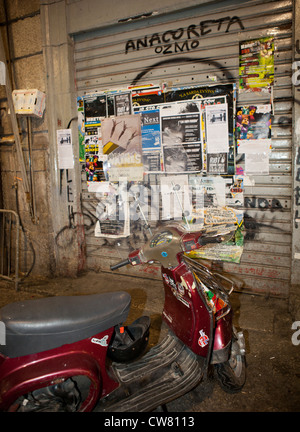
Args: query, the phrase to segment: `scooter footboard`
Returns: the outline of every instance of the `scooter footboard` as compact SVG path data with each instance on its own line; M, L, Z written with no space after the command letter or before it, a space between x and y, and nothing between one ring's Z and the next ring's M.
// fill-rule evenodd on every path
M178 339L172 333L168 333L161 343L155 346L139 360L126 365L118 363L113 363L113 370L121 385L96 407L95 411L110 412L149 412L157 407L183 395L195 387L202 380L204 360L197 356Z

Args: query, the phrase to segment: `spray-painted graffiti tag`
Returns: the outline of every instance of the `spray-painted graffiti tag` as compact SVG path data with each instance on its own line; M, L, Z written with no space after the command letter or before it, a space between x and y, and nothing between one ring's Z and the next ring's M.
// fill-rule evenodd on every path
M125 49L125 54L147 48L154 48L154 52L157 54L169 54L190 51L198 48L200 44L199 38L212 32L214 25L217 32L229 33L231 26L238 25L241 30L243 30L244 26L240 18L236 16L231 17L227 16L218 19L201 21L199 25L192 24L185 28L179 28L175 30L168 30L162 33L153 33L152 35L141 38L134 40L131 39L126 42Z

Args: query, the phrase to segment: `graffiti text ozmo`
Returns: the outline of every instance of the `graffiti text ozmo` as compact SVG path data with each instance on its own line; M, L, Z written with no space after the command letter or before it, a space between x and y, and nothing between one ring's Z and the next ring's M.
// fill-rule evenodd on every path
M152 35L134 40L127 40L125 48L125 54L131 51L137 51L144 48L154 48L155 53L160 54L167 54L188 51L198 48L200 42L199 38L208 34L211 32L213 27L216 26L216 31L221 32L228 33L232 25L237 25L241 30L245 29L239 17L235 16L232 17L228 16L219 19L211 20L201 21L199 25L192 24L185 28L179 28L175 30L168 30L162 33L153 33Z

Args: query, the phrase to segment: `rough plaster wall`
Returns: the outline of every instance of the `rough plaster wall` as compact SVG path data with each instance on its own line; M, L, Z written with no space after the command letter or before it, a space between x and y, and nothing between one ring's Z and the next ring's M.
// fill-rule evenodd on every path
M49 213L49 148L47 119L45 113L42 119L32 118L32 161L38 223L33 223L31 217L21 181L17 179L18 185L18 199L21 219L26 232L26 237L22 234L21 251L21 269L24 273L31 267L34 257L30 243L32 243L35 253L35 263L31 274L38 276L49 276L51 272L53 263L51 217ZM7 47L7 34L8 32L12 72L12 89L29 89L36 88L45 93L45 71L40 22L40 0L31 0L27 1L19 0L2 0L0 7L0 18L1 30L4 43ZM10 116L7 111L7 104L4 87L0 86L1 125L0 165L2 180L2 204L5 209L17 210L16 195L14 185L17 177L21 178L20 167L11 137L12 131ZM27 122L25 118L19 118L19 124L21 133L23 153L29 177L29 156L27 136Z

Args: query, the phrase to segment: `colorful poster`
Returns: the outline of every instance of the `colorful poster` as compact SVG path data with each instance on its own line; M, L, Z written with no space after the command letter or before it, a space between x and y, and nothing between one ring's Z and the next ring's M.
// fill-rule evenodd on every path
M153 109L155 110L140 111L141 121L142 145L143 151L155 151L161 149L160 128L160 109Z
M152 85L154 84L151 84L140 87L134 86L129 88L132 94L132 103L134 108L147 105L160 104L164 102L164 95L162 90L160 86Z
M269 89L274 83L274 39L269 37L265 38L240 42L239 69L239 91L269 91Z
M79 161L84 163L85 159L85 128L84 107L84 102L82 97L78 97L77 100L78 123L78 129L79 149Z
M144 172L161 172L161 140L160 117L160 110L158 109L148 110L143 110L139 113L141 117L142 148L143 154L143 158Z
M96 182L105 181L106 179L104 167L104 155L99 155L97 151L95 150L94 152L90 151L90 152L86 151L85 169L88 183L90 182ZM88 184L88 189L91 190L91 189Z
M271 129L272 109L271 104L267 104L263 105L259 105L243 106L237 108L236 121L236 139L239 140L267 139L271 139Z
M272 108L271 104L264 104L266 105L248 106L237 107L236 124L236 133L238 154L245 154L245 161L244 172L247 174L258 174L267 175L269 172L269 157L271 145L271 130Z

